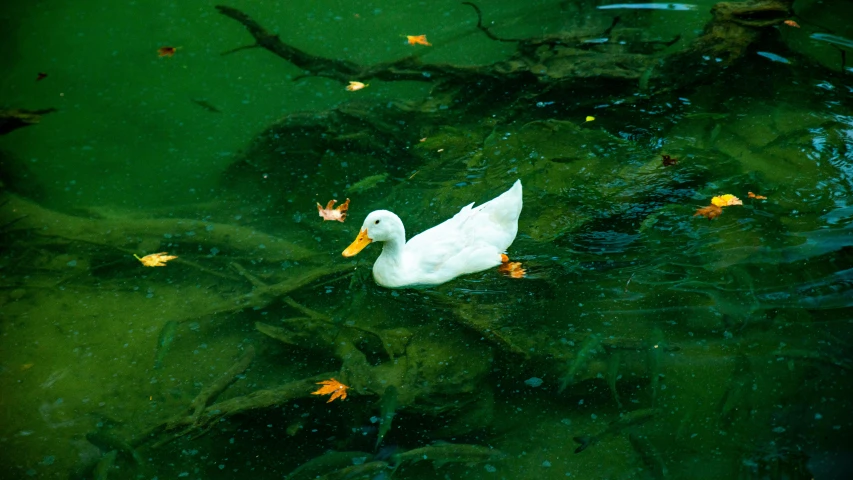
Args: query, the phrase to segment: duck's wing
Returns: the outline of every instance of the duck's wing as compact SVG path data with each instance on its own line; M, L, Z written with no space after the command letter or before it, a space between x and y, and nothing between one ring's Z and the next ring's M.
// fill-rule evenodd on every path
M518 180L507 192L477 207L472 203L464 207L453 217L434 227L411 238L405 247L405 255L410 261L410 268L416 268L423 272L436 272L440 270L451 270L454 265L459 267L457 275L481 270L499 264L499 254L505 252L513 241L517 233L517 224L522 206L522 193L521 184Z

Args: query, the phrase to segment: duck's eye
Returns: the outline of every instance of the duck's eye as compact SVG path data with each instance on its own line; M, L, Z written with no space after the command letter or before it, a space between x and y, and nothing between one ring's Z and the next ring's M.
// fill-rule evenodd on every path
M380 220L377 220L374 222L377 226L380 222Z

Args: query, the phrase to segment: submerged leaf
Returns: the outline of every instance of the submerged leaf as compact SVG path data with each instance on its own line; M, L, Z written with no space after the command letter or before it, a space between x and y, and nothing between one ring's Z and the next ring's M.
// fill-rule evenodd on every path
M669 166L674 165L678 163L677 159L671 158L671 156L669 155L662 155L662 162L664 166Z
M174 47L167 46L163 47L160 47L157 51L159 57L171 57L176 53L177 47Z
M346 218L349 205L351 199L347 199L346 201L337 207L333 207L337 200L330 200L324 209L320 203L317 204L319 215L326 221L335 220L340 222L344 222Z
M312 393L312 395L327 395L331 394L331 398L326 402L329 403L339 398L342 400L346 399L347 395L346 391L349 387L341 383L332 377L331 379L317 382L318 385L324 385L320 389Z
M712 198L711 203L719 207L731 206L738 205L742 205L742 201L733 195L729 194L718 196Z
M173 259L177 258L177 256L173 256L167 255L167 252L159 252L161 253L150 254L145 256L141 258L134 254L134 257L138 259L144 266L151 267L156 267L165 266L167 262Z
M722 207L713 204L706 207L698 209L694 215L695 216L700 216L698 215L704 216L710 220L715 218L722 213Z

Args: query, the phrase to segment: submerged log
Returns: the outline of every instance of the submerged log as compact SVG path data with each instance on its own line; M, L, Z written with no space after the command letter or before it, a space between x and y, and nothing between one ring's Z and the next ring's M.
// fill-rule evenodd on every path
M36 124L40 122L41 116L50 113L58 111L54 107L48 109L34 110L18 109L4 110L0 111L0 135L4 135L16 129Z

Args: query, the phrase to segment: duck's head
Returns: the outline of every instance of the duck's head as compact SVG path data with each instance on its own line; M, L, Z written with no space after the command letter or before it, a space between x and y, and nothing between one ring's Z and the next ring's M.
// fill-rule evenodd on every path
M341 254L346 257L351 257L357 254L369 244L372 242L387 242L397 240L405 241L405 232L401 219L395 214L386 210L378 210L370 213L365 220L355 241L350 244Z

